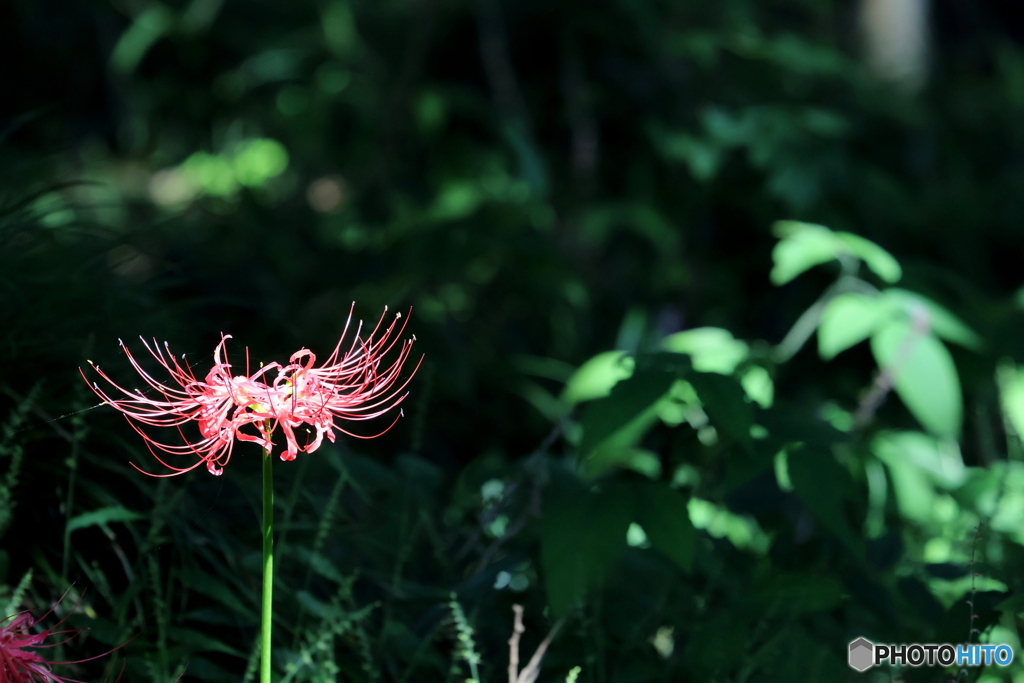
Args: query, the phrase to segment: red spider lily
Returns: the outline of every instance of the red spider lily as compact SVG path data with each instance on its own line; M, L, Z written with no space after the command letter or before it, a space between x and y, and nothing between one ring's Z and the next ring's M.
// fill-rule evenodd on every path
M278 365L272 364L264 367L251 376L232 376L224 345L231 335L223 335L214 352L214 365L203 382L197 379L190 367L181 364L170 351L166 341L162 350L155 340L152 346L143 339L145 348L169 374L177 389L160 382L142 369L123 342L121 346L132 365L148 385L162 396L162 400L149 397L139 390L130 391L119 386L94 364L93 367L102 378L129 398L113 399L95 383L91 384L94 391L105 403L114 407L124 414L133 428L144 438L147 446L160 463L179 474L189 471L204 463L212 474L219 475L230 459L235 439L268 445L258 427L255 435L240 431L244 426L262 422L263 418L247 409L258 403L272 390L259 378ZM147 425L177 428L186 444L174 446L157 442L131 420ZM190 453L197 455L201 460L190 467L180 468L167 464L154 452L153 448L175 455ZM191 421L197 422L202 439L192 444L181 430L181 426Z
M179 363L166 345L143 343L148 351L169 374L175 386L159 382L143 370L125 346L121 344L133 367L161 398L151 398L138 390L130 391L119 386L95 365L98 374L128 398L114 399L94 383L91 388L106 403L123 413L160 463L175 472L163 476L176 476L205 463L211 474L220 475L231 457L235 440L255 442L270 450L272 434L279 426L286 437L286 450L280 458L293 461L298 452L315 452L325 435L333 442L335 429L353 436L358 436L336 426L335 418L359 420L374 418L397 406L408 394L401 394L412 375L397 387L400 372L415 339L402 341L397 358L385 368L381 368L383 357L397 345L406 325L397 326L400 313L388 328L381 331L384 315L367 338L361 338L361 322L348 352L340 352L351 321L351 310L341 339L325 365L314 369L315 354L304 348L291 356L289 365L269 364L250 375L247 361L246 375L234 376L224 348L228 335L224 335L214 351L214 366L201 382L189 366ZM157 442L131 420L145 425L177 428L185 444L172 446ZM193 453L200 461L188 467L173 467L158 456L153 448L174 455ZM304 423L317 430L314 439L300 446L294 431ZM202 438L192 443L182 430L183 424L196 421ZM273 369L277 377L271 381L266 376Z
M382 368L382 360L397 344L405 328L405 321L398 327L399 314L382 332L383 315L371 333L363 340L361 321L348 351L342 353L341 349L351 321L351 311L342 337L322 367L314 368L316 357L310 350L304 348L290 356L289 365L279 368L272 395L281 399L266 416L275 420L285 434L288 449L281 456L283 460L293 460L298 452L313 452L320 446L325 435L333 443L335 439L334 429L358 438L374 438L388 431L397 421L401 412L383 432L370 436L357 435L337 426L335 419L350 420L367 420L382 415L402 402L407 395L401 393L419 366L419 362L407 379L397 386L401 369L410 354L415 337L402 341L398 355L392 363ZM316 430L315 438L304 446L299 446L293 429L307 423Z
M64 678L53 674L51 668L53 664L78 664L106 656L109 652L98 656L75 661L49 662L36 653L25 649L30 648L36 649L54 647L66 643L76 636L80 631L76 630L53 631L49 628L33 634L32 629L37 623L27 611L8 617L0 627L0 683L82 683L74 679ZM42 644L49 636L71 634L59 643ZM46 618L53 610L51 609L42 619ZM60 626L63 620L55 626Z

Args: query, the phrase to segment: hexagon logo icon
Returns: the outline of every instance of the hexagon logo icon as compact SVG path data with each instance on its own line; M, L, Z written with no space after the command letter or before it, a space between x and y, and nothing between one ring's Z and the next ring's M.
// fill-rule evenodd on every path
M865 638L861 637L849 643L848 661L849 666L859 672L864 672L873 665L873 644Z

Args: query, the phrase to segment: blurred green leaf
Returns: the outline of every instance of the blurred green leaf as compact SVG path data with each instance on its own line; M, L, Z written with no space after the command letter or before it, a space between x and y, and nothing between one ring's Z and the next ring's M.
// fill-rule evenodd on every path
M883 431L878 434L872 442L872 449L886 464L910 463L927 475L931 481L947 490L956 490L966 482L968 474L958 446L955 441L918 432L906 431Z
M892 312L888 302L883 298L854 293L841 294L829 301L824 310L818 330L819 355L826 360L833 358L839 353L869 338Z
M849 253L859 258L886 283L894 283L900 280L902 276L902 270L898 262L893 256L876 244L864 238L854 234L845 232L836 232L835 234L842 248Z
M653 483L638 488L638 522L645 532L653 547L664 553L683 569L688 572L692 570L696 533L689 515L686 499L676 491L661 483Z
M258 187L287 170L289 159L288 153L282 144L272 139L256 139L245 142L235 153L232 161L234 168L235 177L240 184L249 187Z
M111 506L75 516L67 523L66 533L70 533L76 530L96 525L108 524L112 522L130 522L145 519L145 515L131 511L121 506Z
M617 383L607 397L595 400L584 408L580 421L583 428L583 437L579 449L581 457L586 458L599 444L632 426L631 433L645 430L646 424L637 423L652 423L656 418L656 403L667 394L676 378L674 373L656 369L643 369L638 371L628 378Z
M688 379L695 389L703 407L707 412L714 424L719 426L731 436L742 443L750 442L750 429L753 424L753 406L747 401L744 390L735 378L714 373L696 373L689 374Z
M1024 370L1011 365L1000 366L998 375L1001 394L1001 402L1004 413L1019 438L1024 438Z
M618 382L631 376L636 362L623 351L609 351L598 354L581 365L569 379L561 397L570 404L574 404L608 396Z
M863 559L864 555L863 545L857 532L852 528L844 510L844 503L853 498L855 488L850 474L829 453L807 448L797 448L788 453L787 463L789 476L796 494L825 527L835 535L856 558Z
M140 12L131 25L120 37L114 47L110 59L111 66L120 73L127 74L135 70L153 44L169 31L173 25L175 18L172 12L163 3L153 2Z
M750 365L740 376L740 384L748 397L764 409L770 408L774 400L774 383L767 369L759 365Z
M926 525L934 519L937 498L936 483L948 489L957 487L966 481L966 473L960 454L949 447L945 447L932 436L916 432L882 432L872 441L871 449L886 465L889 470L901 514L907 519Z
M928 316L928 323L932 331L938 336L946 340L976 351L982 348L983 342L979 336L958 318L945 308L923 295L898 288L889 288L883 293L885 298L909 313L919 306L924 308Z
M844 232L834 232L825 226L797 221L777 221L772 232L781 239L772 252L774 266L770 276L772 282L777 285L785 284L812 267L839 258L840 254L849 254L861 260L884 281L891 283L898 281L902 275L902 270L893 256L879 246L860 236Z
M469 181L452 181L445 184L440 191L430 212L431 217L438 221L453 221L468 217L473 214L485 199L477 184Z
M901 399L914 416L932 433L942 436L956 437L960 433L963 409L960 383L952 357L940 341L930 334L922 334L909 323L902 321L890 321L872 336L871 347L879 366L892 374L894 388Z
M242 615L255 616L255 610L245 604L225 583L215 576L200 571L189 569L185 569L180 572L179 578L184 585L197 592L212 598L237 614Z
M541 525L541 560L549 603L555 616L563 615L582 598L589 588L599 585L604 579L607 572L625 549L627 532L635 514L633 493L626 487L610 485L595 493L579 490L546 497Z
M746 360L749 354L749 347L745 342L735 339L728 330L712 327L706 327L687 330L670 335L664 338L661 345L667 351L691 355L694 369L700 372L732 373L738 364Z
M774 265L769 277L774 285L781 285L787 283L814 266L828 262L835 258L837 251L837 243L833 232L823 226L792 221L781 221L776 223L774 233L782 239L773 249L772 256Z
M634 421L635 429L619 431L624 438L607 440L595 448L580 464L581 475L588 479L594 479L606 474L615 468L622 468L634 471L655 480L661 476L661 463L657 455L648 450L633 445L654 422L653 416Z

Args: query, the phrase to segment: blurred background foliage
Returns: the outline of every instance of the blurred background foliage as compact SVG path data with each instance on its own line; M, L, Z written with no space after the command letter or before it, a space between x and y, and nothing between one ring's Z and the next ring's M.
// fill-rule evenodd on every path
M425 358L397 428L375 441L345 440L276 469L279 525L275 657L281 681L499 681L517 652L523 681L947 681L958 672L931 668L853 673L844 660L848 642L861 635L878 642L1019 642L1024 552L1024 298L1019 291L1024 221L1024 16L1007 0L721 0L717 1L298 0L13 0L0 4L0 54L9 74L0 104L0 605L41 615L69 590L56 612L84 632L52 658L81 660L137 637L111 657L59 669L75 679L172 680L254 680L259 574L257 453L241 448L223 477L144 478L129 463L157 470L139 440L111 410L98 409L76 369L90 359L124 382L133 381L116 339L165 338L203 374L221 332L233 334L233 356L280 361L302 346L324 355L334 346L352 301L363 319L413 307L410 327ZM965 671L966 680L1024 681L1024 666Z

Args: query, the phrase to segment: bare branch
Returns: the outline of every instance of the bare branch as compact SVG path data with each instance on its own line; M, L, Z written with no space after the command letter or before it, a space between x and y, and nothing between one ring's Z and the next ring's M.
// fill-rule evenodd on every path
M552 628L548 635L540 644L537 648L529 663L520 673L516 683L534 683L538 677L542 660L547 649L564 623L565 619L563 616Z
M509 676L509 683L518 683L519 649L519 643L521 634L525 631L522 621L523 609L521 605L515 604L513 608L515 615L513 633L509 640L510 651L508 672Z

